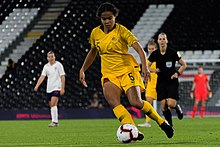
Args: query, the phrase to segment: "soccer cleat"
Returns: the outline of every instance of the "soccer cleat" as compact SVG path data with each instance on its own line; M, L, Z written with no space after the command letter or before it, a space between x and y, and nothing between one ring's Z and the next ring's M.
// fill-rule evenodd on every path
M148 122L146 122L142 124L138 124L138 127L151 127L151 124Z
M174 130L172 126L170 126L168 122L165 120L160 126L160 127L166 134L168 138L172 138L174 134Z
M143 140L144 136L144 134L139 131L138 133L138 137L137 138L133 138L133 140Z
M144 134L139 131L138 134L137 140L143 140L144 136Z
M55 122L51 122L48 126L49 127L58 127L59 124Z
M180 120L183 118L183 112L179 104L177 104L176 107L176 111L177 115Z

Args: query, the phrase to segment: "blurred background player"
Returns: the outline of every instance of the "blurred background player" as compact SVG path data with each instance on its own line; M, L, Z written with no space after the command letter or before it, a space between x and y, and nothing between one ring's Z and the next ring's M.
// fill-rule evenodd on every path
M197 73L194 77L193 84L191 89L191 93L190 94L191 98L194 98L195 95L195 99L192 114L192 118L194 118L196 114L198 107L199 102L201 102L200 114L200 118L203 118L205 113L206 107L206 102L208 99L208 95L210 99L212 96L212 92L209 83L209 81L206 74L203 73L203 67L202 66L198 67L198 75Z
M148 79L147 84L146 90L145 93L145 97L148 102L152 105L153 104L153 100L156 100L157 98L156 88L157 78L157 73L156 64L154 61L149 69L151 73L150 72L151 76L151 79ZM157 45L154 41L154 39L151 39L148 43L147 49L148 51L148 56L159 47ZM150 116L149 118L146 114L146 122L145 122L142 124L138 124L139 127L151 127L150 120Z
M47 57L48 63L44 65L43 70L34 89L35 92L37 92L40 85L41 85L47 75L47 98L49 103L51 114L51 118L52 120L51 123L47 126L52 127L57 127L58 125L58 107L57 109L58 102L60 95L64 95L65 91L65 74L63 66L60 62L55 60L55 55L53 51L49 51L47 54Z
M141 110L150 117L157 122L161 129L165 131L166 134L170 139L173 135L173 128L162 118L158 114L151 105L151 104L146 101L142 101L141 96L141 92L145 88L141 77L139 73L140 69L139 65L135 59L132 55L128 53L128 46L132 46L139 55L142 63L142 74L145 79L147 79L148 71L146 63L146 57L143 49L139 43L136 37L125 27L115 22L116 18L118 15L119 11L113 4L109 3L104 3L100 5L97 11L97 15L101 20L101 25L94 28L91 33L90 38L91 49L88 53L80 70L80 76L79 78L82 84L86 87L88 86L85 80L85 72L90 66L93 62L98 52L101 58L101 68L102 76L101 83L103 87L103 92L106 100L113 110L114 114L119 120L123 124L135 124L130 114L127 110L121 103L120 98L123 91L125 92L131 105L136 108ZM142 140L145 136L139 132L137 140Z
M186 64L179 53L175 50L169 47L168 46L168 41L167 36L165 33L161 33L158 35L158 39L159 49L155 51L150 55L148 59L149 60L148 64L150 68L153 62L156 62L156 67L158 70L157 84L156 88L157 94L157 100L160 101L161 106L163 114L166 119L169 123L169 124L173 126L172 119L172 115L170 109L171 108L176 110L177 115L179 119L183 119L183 112L179 104L177 104L177 100L179 99L178 88L179 85L178 78L183 71L185 70L186 66ZM177 71L175 66L177 61L180 65L179 69Z

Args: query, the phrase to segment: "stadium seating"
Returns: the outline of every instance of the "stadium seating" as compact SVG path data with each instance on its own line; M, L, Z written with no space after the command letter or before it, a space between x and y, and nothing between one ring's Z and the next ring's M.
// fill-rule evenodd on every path
M7 71L0 81L0 109L48 109L46 98L46 81L44 81L40 88L38 93L34 93L33 89L41 73L44 64L47 63L46 54L50 49L55 51L57 60L63 63L66 74L66 93L60 100L59 106L61 109L74 108L86 108L93 93L97 91L101 94L103 100L102 88L100 83L101 73L99 73L100 69L100 57L97 57L93 64L86 73L86 77L89 87L87 88L83 88L78 79L78 73L85 57L88 52L90 47L88 43L88 39L92 28L100 24L100 20L95 17L97 8L102 1L86 0L75 0L70 2L66 8L54 23L50 27L47 32L36 41L22 57L18 60L17 65L14 71ZM177 49L186 53L186 50L202 50L213 49L212 53L216 52L220 48L218 39L220 37L216 27L220 24L219 20L215 22L213 28L210 27L213 21L207 12L214 13L210 10L215 10L217 15L220 10L216 7L220 5L218 2L211 4L203 2L196 4L189 0L183 1L171 1L165 0L162 4L174 4L174 8L171 14L159 30L158 32L162 31L168 34L168 38L171 44ZM158 5L162 1L124 0L109 0L118 6L120 10L118 21L130 29L134 28L134 26L150 4L154 4ZM184 93L190 87L189 83L183 83L180 85L181 97L188 98ZM122 97L122 104L129 105L124 94ZM205 22L208 26L198 25L208 18L211 20ZM43 1L42 3L36 1L33 7L43 5ZM196 15L196 9L202 15ZM192 51L192 53L196 55L201 53ZM187 105L187 101L183 101L183 105ZM108 106L105 100L103 105ZM200 11L204 9L207 11ZM218 18L220 16L214 15ZM205 16L203 18L199 16Z
M99 20L95 17L97 6L102 2L98 1L71 1L68 7L63 12L59 18L37 42L30 48L22 58L18 60L16 69L15 69L14 73L8 72L4 75L1 81L1 86L3 86L5 95L3 95L2 99L4 103L2 107L6 109L20 109L23 105L23 109L29 109L36 108L40 109L48 107L45 100L45 90L46 80L40 89L39 93L33 93L33 88L40 74L44 64L47 62L45 53L52 49L54 49L58 60L62 62L65 68L67 74L66 77L68 79L66 83L66 93L59 104L61 108L86 107L92 94L96 91L102 92L100 81L101 73L93 72L100 70L99 56L96 60L87 73L87 81L89 85L89 89L84 89L78 81L78 75L79 69L89 49L88 40L89 35L92 28L100 24ZM120 7L121 13L118 20L121 21L130 29L133 27L138 18L137 15L141 15L145 10L148 5L140 1L128 3L125 1L117 1L118 5L124 7ZM134 6L138 8L135 13L130 14L129 10ZM11 101L9 105L6 101L9 97ZM13 92L7 92L13 89ZM29 103L28 105L24 105L24 103ZM126 21L122 20L126 18ZM21 87L20 85L26 85ZM126 16L130 15L130 17Z
M27 27L37 14L38 13L38 9L37 8L29 9L25 8L21 9L19 8L15 8L17 9L13 9L13 11L6 19L0 26L0 47L0 54L5 51L5 48L9 47L10 44L17 39L24 30Z
M176 50L184 51L189 50L205 50L209 49L214 50L220 50L220 44L219 40L220 36L219 32L220 16L215 14L220 14L220 3L217 2L217 0L210 1L202 0L203 1L196 0L190 1L192 0L185 0L183 1L175 1L174 9L165 22L161 28L159 29L157 34L160 32L164 32L168 34L168 38L170 43ZM158 35L155 35L155 39L156 37Z

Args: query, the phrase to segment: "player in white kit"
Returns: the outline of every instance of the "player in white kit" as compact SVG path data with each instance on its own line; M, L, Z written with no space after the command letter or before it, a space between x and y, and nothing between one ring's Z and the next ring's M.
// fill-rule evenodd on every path
M51 114L51 118L52 120L48 127L57 127L58 125L58 107L57 109L58 102L60 95L64 95L65 91L65 74L63 66L60 62L55 60L55 55L53 51L49 51L47 54L47 57L48 63L44 65L43 70L34 89L35 92L37 92L40 85L41 85L47 75L47 96L50 108Z

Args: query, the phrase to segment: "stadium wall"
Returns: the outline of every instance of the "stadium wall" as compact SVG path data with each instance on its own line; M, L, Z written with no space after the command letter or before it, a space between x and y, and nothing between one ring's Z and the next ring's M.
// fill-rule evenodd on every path
M76 109L71 109L59 110L59 119L90 119L111 118L115 118L115 116L111 108L97 109L90 109L74 108ZM51 119L51 117L49 109L47 110L0 110L0 120L38 120ZM127 107L128 111L129 111L133 118L140 118L144 117L144 114L132 107Z
M74 109L71 109L59 110L59 119L80 119L105 118L111 118L115 117L111 109L110 108L98 109L85 109L78 108ZM0 120L25 120L42 119L49 119L51 118L49 109L47 110L0 110Z
M76 109L71 109L59 110L59 119L94 119L115 118L115 116L113 113L111 108L97 109L90 109L74 108ZM47 110L0 110L0 120L44 120L51 119L50 113L49 109ZM214 116L220 116L220 107L211 107L207 107L207 111L206 112L205 117ZM128 110L134 119L137 118L143 118L145 117L143 113L139 110L136 109L132 107L127 107ZM191 111L191 107L185 107L184 110L184 117L190 117L192 112ZM159 109L158 114L162 115L161 111ZM173 113L174 117L177 114ZM196 115L199 115L199 111L198 114Z

